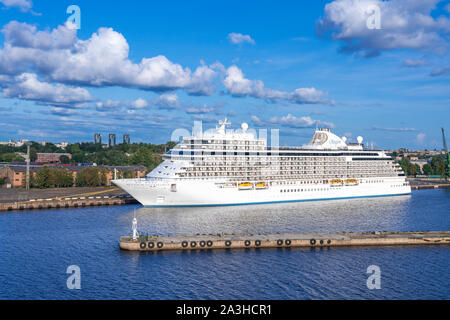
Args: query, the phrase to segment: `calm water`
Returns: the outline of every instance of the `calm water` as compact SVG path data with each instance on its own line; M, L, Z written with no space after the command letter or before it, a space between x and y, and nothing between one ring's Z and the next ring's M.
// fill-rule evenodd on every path
M450 246L376 247L315 249L227 250L210 252L154 253L121 252L118 245L119 236L130 234L133 212L136 207L139 229L144 232L160 234L306 232L450 230L450 190L425 190L413 192L412 196L256 206L174 209L157 209L132 206L50 210L0 214L0 299L387 299L450 299ZM381 290L368 290L366 286L366 270L369 265L378 265L382 271ZM81 290L68 290L66 286L66 267L77 264L81 269Z

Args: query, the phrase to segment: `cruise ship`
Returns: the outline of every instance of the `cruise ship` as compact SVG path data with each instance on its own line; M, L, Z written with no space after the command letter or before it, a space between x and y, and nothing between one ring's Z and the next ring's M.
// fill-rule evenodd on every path
M213 130L183 138L181 142L163 156L163 162L143 179L121 179L111 181L127 192L143 205L148 207L209 206L241 205L373 197L407 195L411 193L411 188L400 166L381 150L368 150L364 148L362 137L358 137L357 142L347 144L347 139L333 134L329 128L317 128L308 144L301 147L268 147L266 139L257 138L255 133L249 132L247 123L241 124L241 129L234 131L225 129L229 124L226 119Z

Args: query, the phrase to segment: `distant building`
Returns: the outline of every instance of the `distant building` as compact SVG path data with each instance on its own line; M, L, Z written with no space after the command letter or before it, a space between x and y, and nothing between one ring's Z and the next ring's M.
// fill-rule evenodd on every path
M63 142L55 144L56 147L63 149L64 149L70 144L67 142Z
M100 133L96 133L95 135L94 133L94 143L97 144L101 144L102 142L102 137Z
M4 165L0 164L0 178L5 179L5 184L10 184L12 188L19 187L26 187L26 165L20 164L19 165L11 164ZM106 183L108 186L111 185L111 180L114 179L114 168L121 172L132 171L134 176L137 178L142 178L146 176L147 170L144 166L97 166L96 168L102 169L106 169ZM72 173L74 183L75 185L76 177L77 173L87 167L85 166L63 166L53 165L51 166L47 165L49 168L62 169L66 170ZM30 176L34 177L40 169L46 165L30 165Z
M108 146L111 147L115 146L116 144L116 134L109 134L109 141Z
M73 156L69 153L37 153L37 157L36 162L41 163L60 163L60 157L64 155L68 157L70 160L72 157Z
M130 144L130 135L128 134L124 134L123 137L123 143L126 144Z
M30 142L28 141L30 140L23 139L19 140L20 141L14 143L15 148L16 147L20 147L23 146L26 142Z

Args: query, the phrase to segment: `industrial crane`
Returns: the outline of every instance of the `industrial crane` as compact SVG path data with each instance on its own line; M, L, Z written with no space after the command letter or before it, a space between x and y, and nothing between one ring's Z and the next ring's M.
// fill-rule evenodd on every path
M444 172L445 178L445 180L448 180L448 178L450 175L450 155L448 152L446 140L445 135L444 128L441 128L442 132L443 145L444 155L446 157L445 170L445 174Z

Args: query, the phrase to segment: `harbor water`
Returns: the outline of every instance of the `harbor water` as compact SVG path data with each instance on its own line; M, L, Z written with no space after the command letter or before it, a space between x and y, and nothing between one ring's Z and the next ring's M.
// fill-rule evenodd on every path
M145 253L120 251L118 237L130 234L133 215L137 217L140 234L175 235L179 234L282 233L328 233L374 231L431 231L450 230L450 189L413 191L411 196L324 201L251 206L186 208L146 208L136 205L90 208L41 210L0 213L0 299L449 299L450 295L450 246L412 246L325 248L301 249L233 250ZM67 286L67 268L72 265L79 266L81 275L81 290L70 290ZM381 288L372 290L367 288L367 268L374 265L381 269Z

